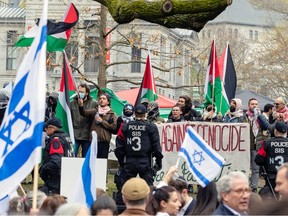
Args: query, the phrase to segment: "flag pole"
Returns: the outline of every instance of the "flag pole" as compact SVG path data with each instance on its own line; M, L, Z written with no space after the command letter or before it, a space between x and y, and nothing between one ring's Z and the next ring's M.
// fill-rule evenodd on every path
M32 209L35 210L37 209L37 198L38 186L38 182L39 174L38 176L39 165L40 164L36 163L34 169L34 174L33 189L33 194Z
M213 63L212 68L213 66L212 73L212 99L211 97L212 103L212 107L214 104L214 98L215 82L215 62L216 54L215 56L216 50L215 35L214 36L213 40L214 48L213 46L213 51L212 55Z
M180 162L179 155L176 162L176 165L175 165L178 170L179 162Z
M26 193L21 184L20 182L19 184L19 189L20 187L22 194L23 192L23 196L26 196Z

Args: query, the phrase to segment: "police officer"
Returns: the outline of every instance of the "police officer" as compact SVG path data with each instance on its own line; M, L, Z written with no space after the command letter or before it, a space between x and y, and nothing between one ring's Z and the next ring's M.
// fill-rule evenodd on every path
M60 186L61 164L61 157L74 157L73 145L70 138L64 131L59 129L63 127L60 119L56 118L52 118L47 121L44 126L47 134L47 139L46 137L45 143L44 156L42 165L39 170L40 176L44 182L44 186L39 189L48 195L56 193L56 194L60 194Z
M122 131L116 138L116 145L115 154L117 158L121 168L121 173L119 173L120 185L118 181L116 200L117 204L122 204L122 198L121 193L122 185L129 179L138 175L146 181L148 185L153 185L155 171L161 170L162 166L162 160L163 156L161 150L159 133L157 128L155 124L151 123L146 120L146 108L143 104L136 106L135 111L135 121L131 121L127 123L123 124ZM153 160L155 158L155 164L153 167Z
M288 162L288 146L287 129L287 125L283 122L278 121L275 125L274 134L275 132L275 137L271 138L266 141L264 141L255 158L255 161L257 165L264 167L264 173L266 176L266 183L262 191L258 192L264 194L271 192L274 193L273 188L275 188L275 181L278 169L283 163Z

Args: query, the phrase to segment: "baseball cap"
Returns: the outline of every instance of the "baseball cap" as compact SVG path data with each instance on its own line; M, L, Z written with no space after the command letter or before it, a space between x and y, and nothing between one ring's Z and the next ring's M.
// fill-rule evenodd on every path
M140 114L145 114L147 111L146 107L144 105L140 104L141 105L137 105L135 111L135 113Z
M56 118L53 118L49 119L46 123L45 121L44 127L46 128L50 125L57 126L55 127L62 128L62 124L60 119Z
M278 132L283 133L287 132L287 126L284 122L278 121L277 121L275 125L275 128Z
M139 200L143 199L150 193L150 189L146 181L141 178L139 178L135 177L128 180L124 184L121 192L125 199L130 200Z

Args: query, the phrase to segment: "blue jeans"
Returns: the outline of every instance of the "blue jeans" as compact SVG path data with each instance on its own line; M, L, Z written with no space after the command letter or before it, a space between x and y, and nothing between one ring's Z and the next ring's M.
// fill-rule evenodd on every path
M75 140L75 156L77 157L80 145L82 149L82 157L85 157L90 146L91 142L92 141L86 140Z

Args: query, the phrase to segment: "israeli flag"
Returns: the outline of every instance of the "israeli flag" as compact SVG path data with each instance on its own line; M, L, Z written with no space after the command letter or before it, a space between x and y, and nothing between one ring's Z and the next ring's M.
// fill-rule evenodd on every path
M96 170L97 148L97 133L94 131L92 131L92 141L89 149L86 155L81 171L81 175L78 180L75 186L75 191L73 196L70 201L72 202L79 203L86 205L90 208L95 200L96 200Z
M188 165L189 169L193 176L202 187L204 187L216 177L221 171L222 167L225 163L225 159L221 156L207 144L191 126L189 126L185 135L184 140L179 152L179 156L183 157L186 161Z
M47 16L48 0L45 0L42 15L39 26L39 31L23 60L18 70L13 91L4 116L2 124L0 128L0 199L11 193L15 188L32 170L36 163L40 163L41 159L41 143L45 112L46 78L46 46L47 24Z

